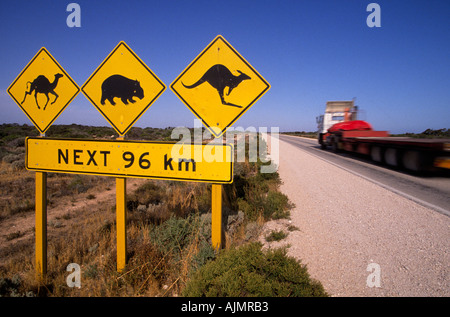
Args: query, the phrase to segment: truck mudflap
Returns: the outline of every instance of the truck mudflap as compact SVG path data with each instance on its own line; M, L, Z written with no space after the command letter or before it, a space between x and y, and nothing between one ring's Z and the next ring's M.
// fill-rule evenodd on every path
M437 167L441 168L450 169L450 157L436 157L434 161L434 166Z

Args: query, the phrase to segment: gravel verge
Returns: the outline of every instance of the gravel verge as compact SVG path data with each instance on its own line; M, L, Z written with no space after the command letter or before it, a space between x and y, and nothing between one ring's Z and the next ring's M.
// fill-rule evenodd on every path
M307 266L312 277L320 281L331 296L450 296L449 264L450 218L415 203L368 181L321 160L291 145L280 140L279 173L283 182L281 189L295 205L290 220L272 221L266 224L260 239L268 249L288 245L288 254L298 259ZM273 230L284 230L289 234L284 240L267 243L264 237ZM298 229L292 231L292 225Z

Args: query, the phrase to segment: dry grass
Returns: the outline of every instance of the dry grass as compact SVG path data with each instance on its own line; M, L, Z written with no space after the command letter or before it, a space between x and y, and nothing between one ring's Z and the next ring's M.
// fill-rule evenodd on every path
M199 236L201 232L200 226L191 224L200 221L200 208L206 208L206 197L210 191L207 184L189 184L147 181L129 195L127 220L128 260L127 268L123 274L116 273L116 248L115 209L114 205L105 205L100 203L93 209L82 208L65 214L54 221L48 223L47 277L44 281L36 281L34 262L34 232L30 232L29 238L11 245L7 250L2 246L2 255L4 264L0 267L0 279L7 280L19 275L21 283L14 291L18 295L31 294L38 296L173 296L179 294L180 290L187 280L192 264L201 248L205 246L205 239ZM155 230L172 217L182 219L193 216L186 224L186 230L196 229L187 233L189 241L175 242L171 250L164 250L163 246L155 244ZM69 274L66 270L68 263L77 263L81 265L82 285L81 289L68 287L65 279ZM10 235L11 242L15 242L16 236ZM76 199L80 195L84 194L73 194L72 199ZM137 209L146 205L146 211ZM99 182L94 188L103 187ZM169 227L165 230L178 230Z
M0 253L0 295L7 296L27 295L40 296L179 296L194 271L216 256L211 247L211 184L148 180L134 180L127 192L127 248L128 264L122 274L116 272L115 178L64 174L48 174L48 224L47 277L42 281L35 279L34 248L34 174L13 163L20 159L21 149L1 146L7 152L6 161L0 164ZM259 229L267 218L263 210L269 205L264 200L278 188L279 182L276 177L267 179L257 173L258 164L244 162L235 165L235 183L224 186L223 201L224 235L226 248L242 244L257 238ZM66 279L69 274L66 269L71 262L81 265L81 289L67 286ZM226 219L236 216L241 204L253 213L229 224ZM134 131L141 134L158 132L144 129ZM257 197L258 206L252 207L252 196ZM58 133L66 133L65 129Z
M34 209L34 176L26 171L24 170L18 170L11 167L11 164L0 162L0 169L1 173L0 180L0 220L17 213L35 210ZM25 199L16 199L19 197Z
M128 263L123 274L116 273L116 237L114 204L107 205L100 203L94 208L84 208L67 213L48 225L48 271L45 281L36 281L34 262L34 235L32 231L29 238L11 247L6 255L6 263L0 267L0 278L7 279L19 276L21 283L14 292L21 295L30 294L37 296L176 296L181 293L193 270L202 265L210 258L214 258L210 238L210 203L211 189L209 184L153 181L146 181L129 194L127 219ZM65 270L70 263L80 263L82 274L80 289L67 287L66 279L69 273ZM225 232L225 243L226 247L243 243L249 239L245 225L240 225L233 233ZM224 215L231 211L224 202ZM260 217L258 224L262 224L264 218ZM95 188L105 186L99 182ZM77 200L77 193L71 197ZM55 226L56 220L61 224Z
M0 220L16 214L34 212L35 204L35 174L24 169L18 169L13 167L9 164L2 162L0 164ZM48 173L47 183L48 189L48 205L51 206L61 199L73 200L78 194L88 192L91 188L108 187L113 183L111 179L102 177L79 175L62 174Z

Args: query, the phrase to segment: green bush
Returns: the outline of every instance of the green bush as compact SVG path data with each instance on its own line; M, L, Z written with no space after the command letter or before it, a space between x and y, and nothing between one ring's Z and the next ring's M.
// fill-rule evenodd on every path
M219 254L214 261L209 262L193 274L183 291L183 296L202 297L200 296L215 297L292 297L315 296L328 296L319 282L311 279L305 266L293 258L286 256L286 249L276 249L263 252L261 243L252 243L236 249L226 250Z
M73 177L68 185L69 190L70 190L76 193L83 193L90 189L92 186L89 182L89 177L85 175L82 175L78 174Z
M138 203L146 205L151 204L160 204L163 200L165 195L164 188L150 181L145 183L136 190L134 194Z
M282 193L269 190L266 194L264 191L257 188L250 188L249 193L246 197L246 199L242 198L237 198L238 209L243 211L248 219L251 221L256 221L261 214L265 220L276 219L289 218L291 205L287 196Z
M210 239L211 225L211 221L210 217L200 216L196 213L185 218L172 217L160 225L155 225L150 228L150 234L151 240L158 250L165 255L169 254L173 261L177 263L182 260L186 252L189 252L189 247L193 244L197 244L198 252L194 257L191 264L193 269L202 265L208 260L214 257L214 252L212 248Z
M277 230L279 231L273 231L268 235L265 238L266 241L268 242L279 241L287 237L288 235L288 234L281 230Z
M289 209L289 200L287 196L280 192L269 191L265 199L264 204L264 215L265 219L277 219L288 218L290 214Z
M290 216L290 210L293 206L286 195L278 191L278 187L281 182L278 172L272 173L260 173L260 167L262 163L258 159L258 163L237 163L235 167L235 175L233 183L227 186L224 186L226 194L230 203L230 209L240 210L244 212L247 220L252 221L256 221L260 216L266 220L286 218Z

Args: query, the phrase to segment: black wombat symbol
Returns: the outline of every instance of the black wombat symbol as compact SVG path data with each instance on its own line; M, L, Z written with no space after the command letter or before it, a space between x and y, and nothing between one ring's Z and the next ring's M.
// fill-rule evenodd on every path
M113 106L116 104L113 99L116 97L121 99L124 104L128 106L128 102L135 103L133 99L134 95L135 96L142 100L144 96L144 92L140 85L139 81L129 79L123 76L117 74L111 76L104 80L101 87L102 91L101 104L105 106L105 100L108 100Z
M195 83L192 85L188 86L182 83L185 88L191 89L196 87L205 82L207 82L214 88L218 91L222 104L225 105L237 107L242 108L242 106L226 102L224 99L224 89L228 87L227 97L231 92L231 91L239 85L243 80L252 79L247 75L238 70L236 71L240 74L237 76L233 75L228 68L220 64L216 64L207 70L203 76Z

